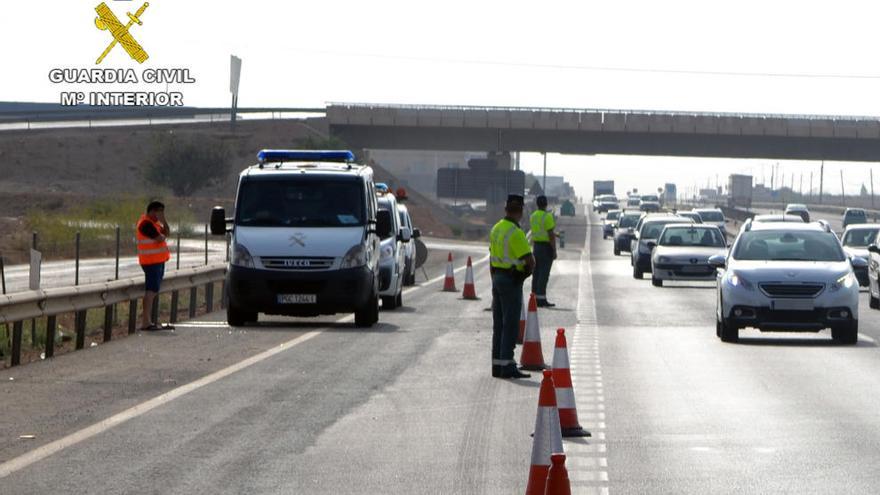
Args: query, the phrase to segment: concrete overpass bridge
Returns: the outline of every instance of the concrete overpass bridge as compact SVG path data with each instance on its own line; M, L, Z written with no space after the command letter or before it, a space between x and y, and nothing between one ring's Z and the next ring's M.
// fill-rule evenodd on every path
M573 154L612 154L859 161L880 161L880 117L868 117L633 111L586 109L556 109L455 106L421 106L354 104L329 104L326 113L331 133L355 148L439 150L553 152Z

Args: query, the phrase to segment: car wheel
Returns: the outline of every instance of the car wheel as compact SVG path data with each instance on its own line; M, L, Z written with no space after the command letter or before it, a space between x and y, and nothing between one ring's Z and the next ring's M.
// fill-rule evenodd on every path
M872 309L880 309L880 298L874 296L872 292L870 286L869 282L869 307ZM880 291L880 281L878 281L878 291Z
M401 307L403 306L402 297L402 289L397 295L395 301L396 308L397 307Z
M733 343L738 342L739 334L739 329L736 327L730 324L727 318L722 318L718 325L719 325L718 332L720 337L723 342Z
M382 305L382 309L387 310L391 310L396 309L397 296L381 296Z
M372 327L378 320L378 315L379 311L378 306L378 302L379 298L374 294L365 306L355 312L355 325L359 327Z
M832 339L842 344L851 345L856 344L858 340L858 320L854 320L841 324L832 327Z
M633 265L633 278L638 279L642 279L643 274L642 269L641 271L635 263Z
M656 287L662 287L663 285L663 280L661 279L655 278L657 277L652 276L651 282L652 280L652 285Z
M250 322L256 322L258 318L257 312L251 312L245 311L231 304L227 304L227 322L229 326L236 327L243 326Z

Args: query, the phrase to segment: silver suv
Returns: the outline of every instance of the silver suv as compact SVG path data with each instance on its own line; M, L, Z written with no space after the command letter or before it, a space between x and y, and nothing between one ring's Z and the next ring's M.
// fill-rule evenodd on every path
M856 344L858 331L859 289L853 269L866 266L863 258L848 259L837 237L825 223L767 223L747 222L727 255L717 255L710 258L709 263L718 269L717 284L716 334L724 342L737 342L740 328L751 327L764 331L818 331L830 327L834 340L848 344Z

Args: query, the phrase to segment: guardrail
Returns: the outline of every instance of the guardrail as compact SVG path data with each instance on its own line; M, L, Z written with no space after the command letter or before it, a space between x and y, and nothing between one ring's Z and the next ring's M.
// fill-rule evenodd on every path
M58 315L75 313L76 350L82 349L85 345L86 319L88 310L104 309L103 342L112 340L114 308L118 303L129 302L128 334L136 332L138 300L144 295L143 277L138 277L107 282L69 287L22 292L0 296L0 324L12 324L11 366L18 366L21 360L23 321L46 317L45 358L53 357ZM195 317L196 308L197 288L204 286L207 312L213 311L214 286L225 279L226 264L181 269L168 274L163 281L162 294L171 293L171 323L177 322L180 291L189 290L189 317ZM157 297L152 310L155 321L159 308L159 297Z

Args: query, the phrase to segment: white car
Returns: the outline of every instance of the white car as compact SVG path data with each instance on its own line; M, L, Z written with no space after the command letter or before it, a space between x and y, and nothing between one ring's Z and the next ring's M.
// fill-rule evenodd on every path
M631 263L633 267L633 277L636 279L641 279L644 272L651 270L651 256L653 247L656 243L656 241L663 229L668 224L684 224L691 223L692 220L672 215L657 214L653 215L646 215L640 221L634 234L631 250Z
M407 286L415 285L416 263L416 243L411 241L403 244L405 266L404 267L403 284ZM400 219L401 228L408 233L411 239L418 239L421 235L420 231L413 226L412 218L406 206L398 201L398 208Z
M660 235L653 250L651 262L652 282L654 286L661 287L664 280L701 281L715 281L715 268L709 265L708 261L711 256L725 253L726 247L725 235L715 225L681 223L683 224L667 224Z
M866 266L862 258L848 259L837 237L826 224L785 222L759 223L747 222L735 241L728 255L717 255L710 258L709 263L718 269L717 281L716 334L724 342L736 342L739 337L739 329L749 327L765 331L818 331L830 327L834 340L848 344L856 344L858 333L859 289L853 269Z
M880 228L880 224L852 224L846 227L842 237L842 244L847 255L851 258L857 257L862 258L868 263L870 256L868 247L876 242ZM867 267L864 269L854 270L860 286L865 287L869 285L868 271Z
M717 226L722 232L726 232L726 221L722 211L719 209L695 209L692 211L699 215L702 223Z
M788 204L784 212L785 215L794 215L798 216L802 218L804 222L810 222L810 214L808 209L806 205L802 204Z
M397 203L393 194L383 193L378 189L378 206L376 230L380 238L379 283L379 294L381 298L383 310L392 310L402 306L402 300L403 280L405 268L405 257L404 244L411 242L411 233L401 227Z

